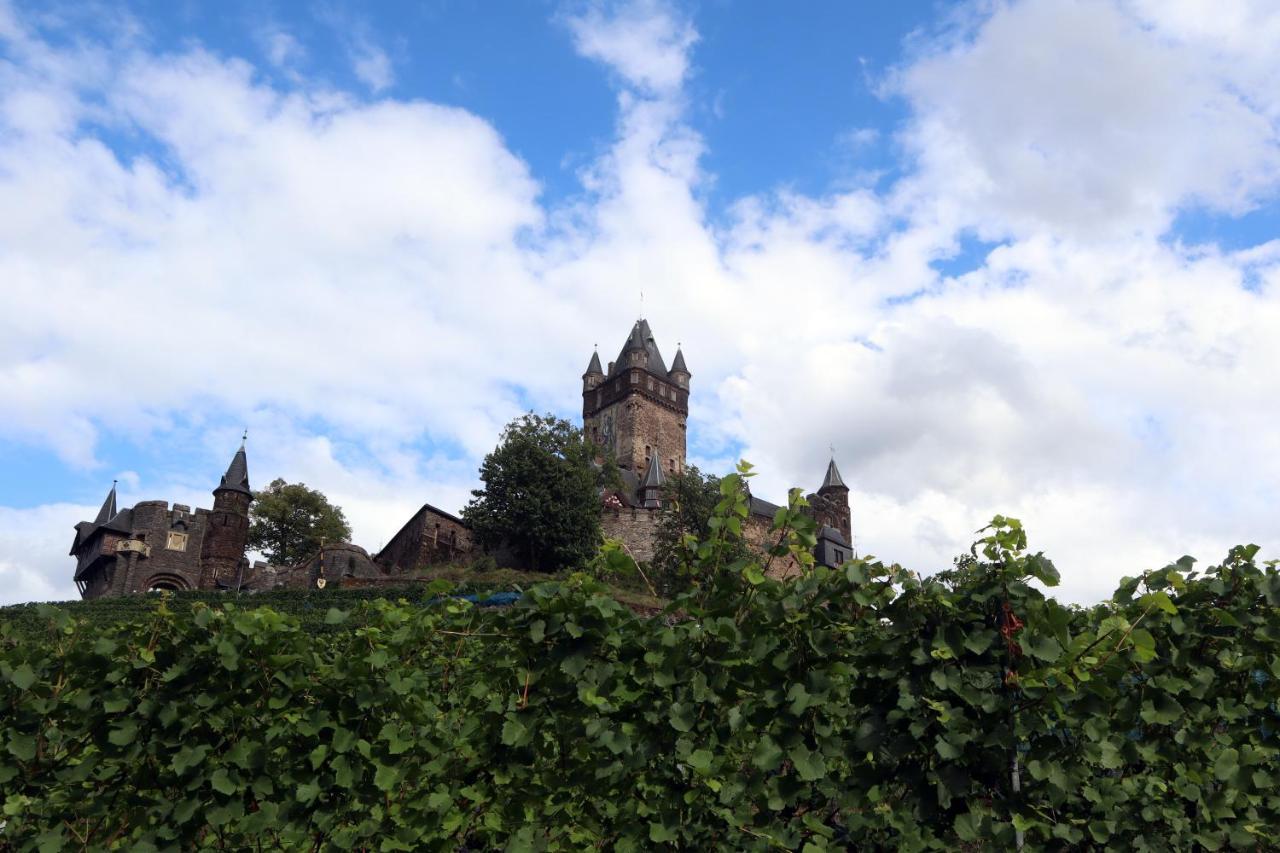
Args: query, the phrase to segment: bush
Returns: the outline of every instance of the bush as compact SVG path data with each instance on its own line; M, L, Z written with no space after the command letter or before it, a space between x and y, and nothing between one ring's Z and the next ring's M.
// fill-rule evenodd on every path
M806 563L798 579L775 582L754 559L731 559L742 489L726 489L709 538L696 549L707 580L653 619L637 617L583 575L532 587L514 608L497 612L447 598L443 580L421 604L374 602L325 614L329 633L312 632L271 609L206 608L179 614L162 605L138 619L101 632L63 610L47 609L42 643L0 630L0 789L5 823L0 842L16 849L253 847L395 849L832 849L1101 849L1274 848L1280 819L1275 738L1280 661L1280 574L1244 546L1201 574L1187 560L1123 583L1113 600L1091 610L1061 606L1037 590L1058 580L1050 560L1029 552L1019 523L999 516L957 570L927 579L868 558L833 569L813 565L799 493L778 522L795 533L779 547Z

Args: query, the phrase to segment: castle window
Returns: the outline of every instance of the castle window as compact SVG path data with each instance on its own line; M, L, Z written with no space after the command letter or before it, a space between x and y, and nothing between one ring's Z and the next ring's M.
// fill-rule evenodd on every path
M632 372L630 375L630 379L632 384L639 384L639 374L636 372Z
M188 534L174 531L169 531L165 547L169 550L185 551L187 546Z
M652 378L647 378L647 389L652 392L654 385Z
M844 552L839 549L834 549L835 559L835 563L840 564L844 562Z

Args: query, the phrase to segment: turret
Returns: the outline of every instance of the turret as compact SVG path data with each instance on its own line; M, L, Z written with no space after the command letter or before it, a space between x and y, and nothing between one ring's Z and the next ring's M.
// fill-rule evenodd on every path
M822 523L835 528L842 533L846 541L852 544L851 523L851 511L849 503L850 490L843 480L833 458L829 462L823 482L816 494L817 500L810 500L815 516Z
M844 482L834 461L833 457L829 462L828 468L822 484L818 491L819 494L841 494L846 497L850 490Z
M687 368L681 347L679 345L671 368L668 374L669 379L682 389L688 389L691 374Z
M592 390L597 387L604 381L605 377L598 354L598 352L593 352L590 362L586 371L583 375L583 389L584 393Z
M242 439L242 444L234 456L218 487L213 490L214 501L210 516L208 530L204 538L201 557L200 589L214 589L220 584L233 585L247 546L249 522L249 506L253 499L249 484L245 443Z
M639 494L642 506L647 509L656 509L662 507L662 489L664 480L658 454L655 452L650 458L648 466L639 490Z

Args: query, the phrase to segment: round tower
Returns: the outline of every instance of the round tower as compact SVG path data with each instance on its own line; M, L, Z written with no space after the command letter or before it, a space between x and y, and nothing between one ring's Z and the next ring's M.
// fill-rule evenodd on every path
M203 542L201 557L200 589L216 589L219 582L229 585L236 582L236 574L244 557L248 539L249 521L249 507L253 499L249 484L245 446L243 441L217 488L213 490L214 501Z
M832 457L822 484L816 494L822 499L820 506L815 503L815 514L821 522L829 525L839 530L848 542L852 545L851 522L851 511L849 503L850 490L843 480Z

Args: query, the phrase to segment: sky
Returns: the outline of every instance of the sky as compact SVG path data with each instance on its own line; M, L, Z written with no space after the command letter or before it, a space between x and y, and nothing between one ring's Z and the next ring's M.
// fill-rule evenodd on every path
M755 494L781 500L790 485L816 489L832 452L850 487L856 550L927 573L947 568L995 513L1018 517L1063 575L1058 597L1083 604L1107 598L1119 580L1190 554L1209 566L1236 543L1258 542L1267 560L1280 552L1280 8L1267 0L1020 0L969 2L477 2L0 2L0 603L73 598L72 525L93 516L114 479L123 505L154 498L204 507L246 428L253 485L279 477L320 489L347 512L357 543L375 552L423 502L461 509L505 423L528 409L579 418L582 373L596 344L608 359L643 312L668 358L680 343L691 371L690 461L718 473L744 457L756 466Z

